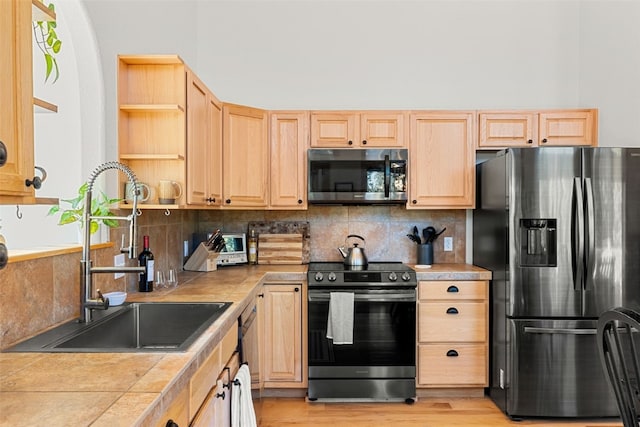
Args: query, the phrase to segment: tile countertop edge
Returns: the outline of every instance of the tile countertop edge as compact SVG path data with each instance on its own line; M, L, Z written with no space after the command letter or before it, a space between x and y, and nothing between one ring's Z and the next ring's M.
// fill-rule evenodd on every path
M418 281L425 280L430 280L434 281L443 280L492 280L492 272L483 268L468 264L434 264L429 268L418 267L413 264L409 264L416 272Z
M262 284L267 283L306 281L307 265L271 265L239 268L222 268L212 273L197 273L185 272L182 282L176 289L154 291L153 294L130 294L129 301L211 301L214 295L216 301L229 301L233 303L192 345L185 353L166 353L155 363L129 388L120 392L120 396L94 420L95 425L111 425L117 412L119 422L124 422L130 425L148 425L158 423L173 398L173 394L179 392L193 374L220 341L224 332L235 323L242 311L257 295ZM472 265L462 264L435 264L429 269L416 268L418 280L491 280L491 272ZM23 353L0 353L4 358L10 358L12 354L25 356ZM43 353L38 355L46 358L51 353ZM82 357L85 353L80 353L77 357ZM8 389L2 393L12 393Z
M246 291L245 296L238 302L234 302L192 345L183 355L188 354L192 355L172 377L166 384L160 392L156 392L154 401L140 413L131 414L130 425L142 425L155 424L161 421L161 417L167 409L162 404L170 404L174 396L169 395L179 393L190 378L208 357L222 339L224 332L234 325L242 312L258 294L261 284L272 282L289 282L306 281L306 265L303 271L289 271L285 266L279 266L278 271L266 271L249 273L241 283L237 283L237 288ZM143 387L138 386L144 379L144 377L128 391L124 393L95 421L95 425L113 425L115 409L118 414L118 422L122 422L124 414L120 411L126 408L135 408L138 402L140 393L150 393ZM191 274L186 284L198 282L206 282L215 277L215 272ZM170 293L163 293L159 295L138 297L131 299L136 301L175 300ZM165 358L177 355L177 352L165 355L161 361L150 368L148 374L158 367ZM202 300L202 296L196 296L191 301Z

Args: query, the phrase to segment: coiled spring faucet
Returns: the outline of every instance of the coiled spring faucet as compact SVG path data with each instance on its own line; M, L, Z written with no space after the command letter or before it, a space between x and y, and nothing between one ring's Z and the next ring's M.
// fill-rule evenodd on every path
M91 321L91 313L93 309L106 310L109 306L109 299L103 297L98 289L98 297L92 300L92 274L97 273L144 273L144 267L93 267L90 257L90 224L92 220L111 219L109 220L129 221L129 241L128 246L119 248L121 253L128 253L129 259L135 259L137 255L137 229L136 225L138 194L138 188L136 176L130 168L123 164L115 161L99 165L91 174L88 181L88 187L85 197L83 217L83 246L81 264L81 290L80 294L81 304L81 312L79 321L83 323ZM132 213L127 216L95 216L91 214L92 194L93 186L98 176L103 172L110 169L116 169L126 174L133 189Z

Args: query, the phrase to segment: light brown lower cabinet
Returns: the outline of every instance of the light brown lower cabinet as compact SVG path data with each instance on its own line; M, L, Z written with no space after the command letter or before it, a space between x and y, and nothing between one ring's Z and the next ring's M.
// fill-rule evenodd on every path
M482 388L488 386L488 281L420 281L418 292L418 309L417 388Z
M178 394L171 403L157 425L165 427L170 419L180 427L187 426L230 426L231 400L231 382L234 378L239 368L239 357L237 352L238 332L237 327L232 326L226 333L221 341L199 366L185 387Z
M306 387L306 336L305 332L306 308L306 287L299 283L293 284L280 283L276 284L265 284L263 288L264 300L262 312L263 316L263 360L262 370L263 384L265 388L299 388Z

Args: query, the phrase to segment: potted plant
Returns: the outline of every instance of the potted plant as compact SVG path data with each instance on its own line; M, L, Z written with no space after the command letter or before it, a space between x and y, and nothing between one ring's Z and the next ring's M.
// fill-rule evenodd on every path
M82 227L84 208L85 198L88 188L88 183L85 183L79 187L77 197L70 199L61 199L61 201L69 204L71 208L61 210L60 204L51 207L47 215L51 216L61 212L61 214L58 225L63 225L73 223L79 221ZM100 191L97 195L95 190L92 192L91 211L91 216L102 216L107 217L116 215L110 209L111 205L118 203L123 199L117 199L109 198L105 193ZM91 234L95 233L99 228L99 222L110 227L117 227L118 221L106 218L99 220L91 220L90 229Z

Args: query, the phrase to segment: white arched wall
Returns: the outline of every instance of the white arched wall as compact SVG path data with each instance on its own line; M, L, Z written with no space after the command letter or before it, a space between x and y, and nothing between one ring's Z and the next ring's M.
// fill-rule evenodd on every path
M58 58L60 77L55 83L44 81L44 63L41 53L35 45L33 58L34 72L34 95L58 106L58 113L37 112L34 116L35 154L35 164L46 169L49 174L42 188L36 192L38 197L52 197L66 199L75 197L77 188L87 179L91 170L105 159L104 102L104 88L101 64L94 33L83 3L76 0L56 0L57 24L57 33L63 45ZM20 206L22 219L16 218L16 205L0 206L1 232L5 237L10 250L34 248L65 243L79 243L78 227L74 225L57 226L58 217L47 217L49 205ZM105 240L107 236L103 235L98 240Z

